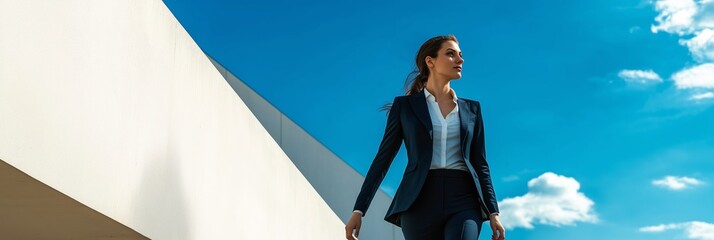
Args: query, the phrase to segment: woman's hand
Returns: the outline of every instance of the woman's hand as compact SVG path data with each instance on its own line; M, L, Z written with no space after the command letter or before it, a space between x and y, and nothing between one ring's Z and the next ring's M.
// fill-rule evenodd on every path
M490 216L490 226L492 230L493 234L491 239L494 240L504 240L505 238L505 230L501 223L497 214L494 214Z
M346 233L346 239L351 240L357 240L361 226L362 221L362 217L361 213L353 212L351 217L345 227ZM354 229L354 234L353 232Z

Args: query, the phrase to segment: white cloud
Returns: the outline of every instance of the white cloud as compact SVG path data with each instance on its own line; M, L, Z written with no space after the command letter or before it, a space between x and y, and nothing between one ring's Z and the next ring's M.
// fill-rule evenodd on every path
M697 61L704 62L714 60L714 0L702 0L698 1L690 0L660 0L655 2L655 9L661 13L655 18L656 24L651 26L652 32L656 33L660 31L678 35L684 38L679 40L680 45L686 46Z
M558 175L551 172L546 172L538 177L530 180L528 183L529 192L522 196L504 199L499 204L501 211L501 219L506 228L510 229L520 227L531 229L534 228L533 224L536 223L556 226L569 225L575 225L576 222L589 222L594 223L598 221L593 208L594 202L579 191L580 184L573 178Z
M683 35L690 34L696 31L695 21L695 17L698 11L698 4L693 0L660 0L655 2L655 9L661 13L655 18L657 24L651 26L652 32L656 33L660 31L671 33L675 33L681 36Z
M655 9L660 14L655 18L656 24L651 26L651 31L655 33L662 31L682 36L692 34L698 31L709 28L714 28L714 17L711 15L714 11L714 0L655 0Z
M690 68L684 69L672 75L672 78L675 82L675 84L678 89L699 88L714 88L714 63L706 63Z
M705 92L707 93L696 94L691 97L690 100L698 100L714 98L714 92Z
M651 83L658 83L662 82L662 78L658 74L651 70L621 70L618 74L618 76L627 82L632 83L644 84Z
M684 230L684 232L689 239L702 240L714 240L714 224L704 222L696 221L690 221L692 222L677 223L667 224L663 224L652 226L643 227L639 229L640 232L651 233L655 233L678 229Z
M697 179L688 177L684 177L666 176L664 178L652 181L652 185L668 188L672 190L683 190L683 189L702 184L702 181Z
M641 232L662 232L666 230L669 230L679 228L679 224L659 224L661 225L650 226L644 227L642 227L638 230Z
M682 69L670 76L674 82L677 89L693 89L694 95L688 94L687 100L692 101L699 102L699 100L712 98L711 93L701 93L703 89L710 89L714 88L714 0L654 0L655 10L660 13L655 18L655 22L651 27L651 31L655 33L664 32L680 36L679 44L683 46L687 47L692 56L699 64L695 66Z
M710 61L714 60L714 29L707 28L700 31L696 32L694 37L690 39L680 39L679 42L682 46L687 46L690 52L695 58L698 61Z

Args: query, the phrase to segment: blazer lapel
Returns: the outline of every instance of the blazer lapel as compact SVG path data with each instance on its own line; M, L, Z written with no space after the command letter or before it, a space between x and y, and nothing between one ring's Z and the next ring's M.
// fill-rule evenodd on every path
M419 91L421 92L411 95L410 100L410 104L414 112L417 117L427 129L429 133L429 137L433 140L433 127L429 113L425 97L424 90Z
M460 98L456 100L459 107L460 131L462 154L464 154L465 149L467 141L473 133L474 124L476 115L472 110L468 102Z

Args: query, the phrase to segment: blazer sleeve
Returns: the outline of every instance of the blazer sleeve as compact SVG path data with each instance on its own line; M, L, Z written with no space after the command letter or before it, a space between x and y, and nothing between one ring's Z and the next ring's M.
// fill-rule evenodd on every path
M353 210L360 210L366 217L367 210L374 196L385 176L402 143L403 137L403 132L400 117L401 105L396 96L388 114L386 126L382 140L377 153L366 175L360 191L356 200Z
M499 212L497 200L490 175L490 170L486 159L484 127L480 104L478 101L474 101L476 107L477 117L476 129L475 130L477 134L474 134L474 138L472 141L471 152L470 156L475 160L475 169L478 176L482 193L483 199L489 213Z

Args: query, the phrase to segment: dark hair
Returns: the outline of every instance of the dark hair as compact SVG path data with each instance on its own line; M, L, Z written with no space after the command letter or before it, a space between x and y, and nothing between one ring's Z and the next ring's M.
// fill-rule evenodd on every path
M408 95L415 94L425 88L430 73L425 60L427 56L434 58L437 56L442 44L447 41L453 41L458 43L458 41L454 35L450 35L446 36L437 36L429 39L421 45L417 53L415 61L416 65L414 70L407 75L406 81L404 86L405 94ZM387 103L380 108L381 111L389 111L391 108L391 103Z

